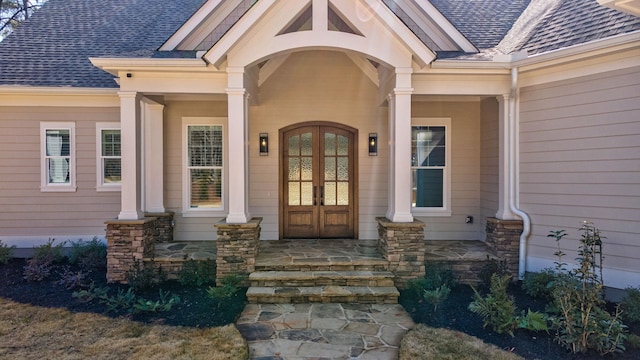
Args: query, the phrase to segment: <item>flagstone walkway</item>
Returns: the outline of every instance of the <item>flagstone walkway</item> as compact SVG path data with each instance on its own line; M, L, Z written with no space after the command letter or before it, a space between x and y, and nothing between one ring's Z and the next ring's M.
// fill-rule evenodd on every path
M235 325L248 342L251 359L258 360L345 359L358 359L393 360L398 358L400 343L404 335L415 324L401 305L377 304L337 304L308 303L304 304L248 304Z

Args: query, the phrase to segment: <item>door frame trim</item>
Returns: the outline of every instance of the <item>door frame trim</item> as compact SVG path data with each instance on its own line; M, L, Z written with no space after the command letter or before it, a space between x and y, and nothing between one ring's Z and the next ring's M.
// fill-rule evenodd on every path
M358 179L359 169L358 165L359 143L359 136L358 129L352 127L344 124L327 121L309 121L307 122L296 123L279 129L278 164L278 190L278 213L279 222L278 229L278 238L282 240L284 231L284 192L285 188L283 174L284 135L288 132L302 127L313 126L326 126L338 128L352 133L354 141L353 148L353 221L353 228L354 232L353 239L358 239L359 229L359 184Z

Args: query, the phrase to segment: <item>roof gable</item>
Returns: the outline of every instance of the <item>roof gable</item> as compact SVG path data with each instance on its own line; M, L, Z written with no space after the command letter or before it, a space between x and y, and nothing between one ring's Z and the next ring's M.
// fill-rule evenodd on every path
M261 0L250 8L239 20L203 57L218 68L229 58L230 66L243 66L260 62L269 57L283 53L305 49L342 49L359 53L376 61L389 64L393 66L411 67L411 57L420 66L424 66L432 61L435 57L434 53L411 32L381 1L347 0ZM299 23L303 26L306 21L299 21L305 17L311 7L311 30L300 26L300 31L292 31L291 25ZM339 17L341 23L336 26L336 19L331 19L334 15ZM349 29L340 29L346 24ZM384 48L379 44L385 44Z

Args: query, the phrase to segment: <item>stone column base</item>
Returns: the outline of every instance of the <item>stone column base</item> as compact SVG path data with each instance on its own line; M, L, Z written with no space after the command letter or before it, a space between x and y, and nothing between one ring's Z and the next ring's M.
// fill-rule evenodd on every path
M260 225L262 218L257 217L244 224L228 224L224 219L216 224L217 234L216 282L218 283L223 277L234 274L243 275L247 275L251 273L255 270L255 261L259 251L260 231ZM243 286L249 286L249 282L247 277Z
M157 219L155 227L156 227L156 235L155 242L173 242L174 216L174 212L167 211L169 212L157 213L145 213L145 217L150 218L155 218Z
M107 281L126 283L125 273L138 261L142 263L144 258L152 255L154 250L154 242L156 218L146 218L138 220L111 220L104 222L107 226Z
M523 230L523 224L522 220L503 220L492 217L488 217L486 223L486 242L499 258L506 261L508 268L515 280L518 276L520 236Z
M395 283L398 288L406 288L407 281L411 279L420 278L425 276L425 253L426 249L424 239L424 230L425 224L419 220L415 220L410 223L395 223L384 217L376 218L378 225L378 246L383 255L389 262L389 270L395 274Z

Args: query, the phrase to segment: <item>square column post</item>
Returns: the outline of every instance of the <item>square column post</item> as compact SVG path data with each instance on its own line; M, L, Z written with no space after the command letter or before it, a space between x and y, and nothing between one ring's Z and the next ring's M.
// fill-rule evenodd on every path
M163 117L164 105L157 103L143 97L144 141L144 211L152 213L165 213L163 193L164 193L164 164L163 151L164 147L163 138Z
M510 197L509 187L511 176L509 165L510 161L509 146L509 98L510 94L504 94L497 97L499 108L499 154L498 187L498 210L496 214L496 219L507 220L517 219L509 207Z
M118 220L134 220L141 219L145 216L142 211L142 183L141 179L142 171L141 145L140 94L136 92L117 92L120 98L121 144L121 172L122 176L121 189L121 210L118 216Z
M389 112L390 136L389 149L390 153L389 172L389 206L386 217L393 222L413 222L411 211L411 117L411 95L413 91L411 84L412 68L396 68L396 86L389 98Z
M229 154L233 154L233 160L228 163L229 174L229 191L227 223L246 223L250 221L251 217L248 210L248 95L244 85L244 67L228 67L227 69L229 86L226 90L228 97L228 144Z

